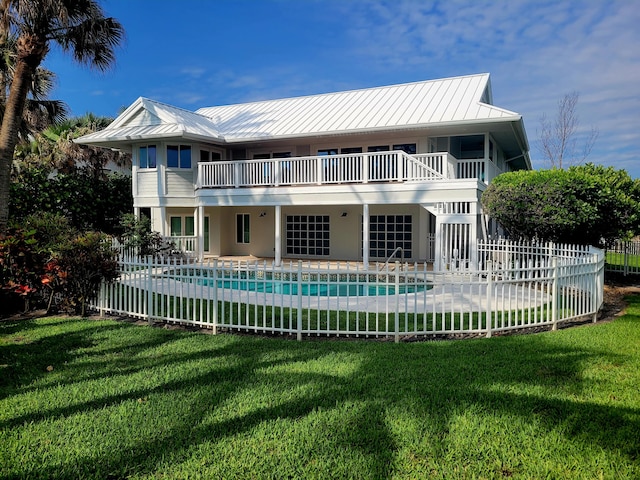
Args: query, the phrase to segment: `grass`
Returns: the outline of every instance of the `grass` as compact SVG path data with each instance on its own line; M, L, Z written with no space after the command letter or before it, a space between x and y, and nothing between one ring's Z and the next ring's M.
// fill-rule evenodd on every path
M640 266L640 255L630 253L607 251L605 259L606 264L610 267L616 267L614 266L622 267L625 265L625 261L628 266L632 266L636 267Z
M640 478L640 297L633 297L627 314L616 321L541 334L453 342L395 343L368 341L289 341L284 339L226 335L215 336L101 320L49 318L0 323L0 479L15 478L376 478Z

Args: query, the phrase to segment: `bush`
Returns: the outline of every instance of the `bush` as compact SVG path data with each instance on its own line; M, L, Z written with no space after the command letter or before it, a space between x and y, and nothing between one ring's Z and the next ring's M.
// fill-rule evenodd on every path
M617 239L628 237L638 231L638 213L640 209L640 184L638 180L632 180L625 171L588 164L564 170L519 171L502 174L495 179L483 194L482 201L485 212L497 220L513 238L601 246L607 246Z
M102 176L95 176L89 170L76 169L71 173L57 173L49 168L41 165L24 167L20 172L14 172L10 195L10 219L15 222L23 222L28 216L45 212L62 214L76 228L82 230L96 230L111 234L117 233L118 222L121 215L132 210L133 204L131 185L131 178L118 174L109 174Z
M116 253L111 246L109 237L99 232L87 232L78 236L71 241L60 246L54 256L44 267L45 273L42 279L43 283L51 285L52 293L59 291L64 299L64 306L77 314L85 317L87 303L97 295L100 286L103 281L112 281L118 277L118 266L116 258Z
M119 241L125 249L129 249L139 256L168 257L172 256L176 247L174 243L166 240L157 232L152 231L150 219L144 216L138 220L134 214L126 214L121 217Z
M36 231L19 228L11 228L4 234L0 235L0 298L2 306L2 313L6 314L14 312L19 309L26 311L30 308L32 299L38 292L40 288L40 278L42 274L45 260L37 247Z
M111 248L110 241L106 235L98 232L79 233L64 216L45 213L26 217L23 226L12 226L6 234L0 238L0 293L3 308L1 313L11 313L21 308L26 310L40 306L46 306L48 312L57 307L70 312L85 315L87 302L96 294L101 282L115 279L118 275L115 251Z

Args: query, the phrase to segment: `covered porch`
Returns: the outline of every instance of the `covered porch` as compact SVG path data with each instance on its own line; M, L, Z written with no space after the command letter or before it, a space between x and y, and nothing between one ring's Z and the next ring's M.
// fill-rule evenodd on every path
M371 263L417 262L433 264L438 270L457 270L466 269L475 262L474 254L477 238L482 229L478 229L477 206L466 203L455 210L442 204L426 205L389 205L373 204L329 206L307 205L236 206L222 207L201 206L193 210L193 217L182 217L190 222L192 231L181 232L172 229L166 237L175 244L177 249L201 260L208 258L229 258L244 260L272 259L276 265L298 260L327 263L338 262L360 263L367 266ZM178 211L168 209L167 215L171 225L175 225Z

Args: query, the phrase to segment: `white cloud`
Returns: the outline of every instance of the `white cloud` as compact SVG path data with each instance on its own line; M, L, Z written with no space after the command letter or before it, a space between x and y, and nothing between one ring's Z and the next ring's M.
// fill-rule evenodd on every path
M408 0L345 2L343 13L354 19L355 25L350 32L353 52L376 73L395 70L401 76L414 71L412 79L437 77L487 71L491 72L495 103L523 114L527 125L534 159L539 155L534 146L541 114L555 115L557 102L564 94L574 91L581 93L578 111L583 129L588 130L592 124L601 131L590 160L617 166L624 164L634 176L640 177L640 162L633 164L632 147L640 143L638 128L640 101L640 11L636 2L603 0L586 2L549 0L477 1L448 0L433 3Z

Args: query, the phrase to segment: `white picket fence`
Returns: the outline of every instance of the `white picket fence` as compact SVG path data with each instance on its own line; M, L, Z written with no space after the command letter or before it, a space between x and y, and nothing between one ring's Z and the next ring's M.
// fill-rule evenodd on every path
M618 273L625 275L636 275L640 274L640 241L618 241L606 250L606 261L605 268L607 272Z
M290 262L279 267L267 262L214 261L202 263L180 259L160 261L151 258L121 257L119 280L104 285L92 306L104 314L117 314L154 321L173 322L211 328L214 332L233 331L309 336L391 337L398 341L404 337L462 334L491 335L496 332L547 325L557 326L560 322L585 317L595 320L603 299L604 252L594 248L550 245L542 246L515 244L504 241L480 245L478 270L462 272L430 272L430 264L402 264L372 265L368 268L352 263Z

